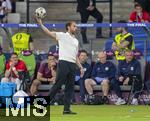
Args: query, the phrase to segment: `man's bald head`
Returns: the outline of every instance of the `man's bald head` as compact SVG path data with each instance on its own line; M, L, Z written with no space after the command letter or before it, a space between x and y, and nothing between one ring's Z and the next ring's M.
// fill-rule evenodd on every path
M98 57L101 63L105 63L106 61L106 57L107 57L105 52L101 51L103 52L99 52Z
M102 57L100 56L106 56L106 53L102 51L100 52L99 52L98 56Z

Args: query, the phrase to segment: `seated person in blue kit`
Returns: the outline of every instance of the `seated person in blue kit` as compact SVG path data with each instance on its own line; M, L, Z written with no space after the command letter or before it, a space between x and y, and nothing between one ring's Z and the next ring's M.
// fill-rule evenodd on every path
M122 97L121 90L119 85L132 85L134 81L133 89L133 93L135 93L135 94L131 103L131 104L136 105L138 104L138 100L137 100L139 95L140 94L135 92L139 92L141 89L142 85L141 68L140 63L135 59L132 51L131 50L127 50L125 53L125 59L124 61L120 61L119 65L118 66L118 75L117 73L118 80L116 82L112 82L112 86L118 97L118 99L116 103L114 104L118 105L125 104L125 102Z
M115 65L111 62L106 60L107 56L106 58L106 53L104 52L99 52L98 57L99 61L94 65L92 72L91 78L89 78L85 80L85 87L89 95L89 99L91 97L92 99L93 95L93 86L98 85L102 85L103 98L103 102L107 104L108 103L109 103L108 99L107 95L108 97L109 88L109 84L112 79L115 79L116 69Z
M89 78L90 76L91 71L91 67L90 64L87 63L88 55L87 51L85 50L80 50L79 53L79 57L78 55L79 59L79 60L83 67L85 72L83 77L81 79L80 74L80 69L77 69L75 79L75 83L76 85L80 85L80 92L81 102L84 102L85 96L85 87L84 83L85 79Z

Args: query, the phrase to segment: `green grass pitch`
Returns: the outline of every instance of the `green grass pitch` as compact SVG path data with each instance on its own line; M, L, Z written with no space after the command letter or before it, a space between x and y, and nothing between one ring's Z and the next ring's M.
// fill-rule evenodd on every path
M73 107L72 105L72 110L78 113L77 115L62 115L63 106L51 106L50 111L51 109L50 117L50 121L150 121L150 106L131 106L124 105L124 106L106 105L98 105L94 106L80 105L74 105Z

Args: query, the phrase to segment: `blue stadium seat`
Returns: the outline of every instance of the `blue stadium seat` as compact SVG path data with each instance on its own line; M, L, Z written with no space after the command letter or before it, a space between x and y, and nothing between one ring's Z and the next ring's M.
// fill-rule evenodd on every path
M141 27L129 27L128 30L130 32L133 34L144 34L145 32L145 30Z

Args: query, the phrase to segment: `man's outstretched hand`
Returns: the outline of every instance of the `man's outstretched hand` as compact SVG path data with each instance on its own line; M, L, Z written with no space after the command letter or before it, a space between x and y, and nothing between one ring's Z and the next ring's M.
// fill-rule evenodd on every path
M35 21L41 25L43 24L41 18L35 17Z

